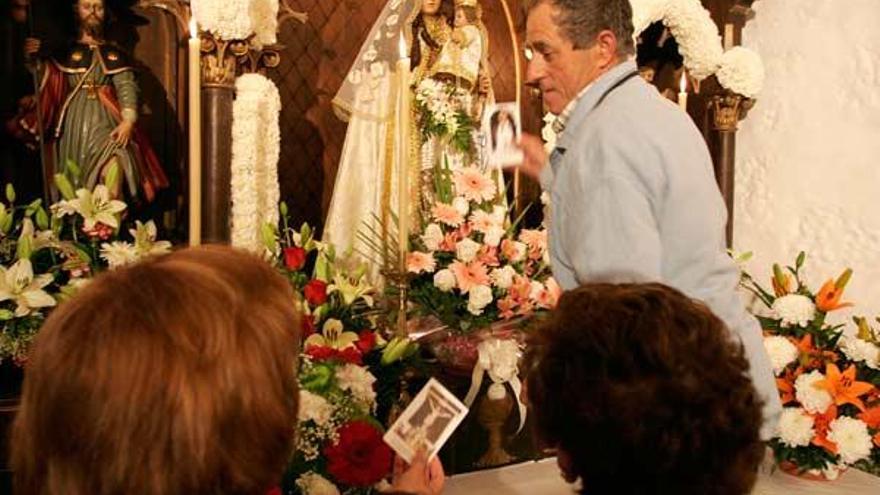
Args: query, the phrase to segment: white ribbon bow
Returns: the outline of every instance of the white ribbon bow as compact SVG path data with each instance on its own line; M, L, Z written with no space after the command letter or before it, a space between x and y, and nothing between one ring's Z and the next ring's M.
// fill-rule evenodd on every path
M522 384L518 376L518 363L520 355L519 345L513 340L492 338L482 342L478 346L478 359L473 371L471 386L464 400L466 406L471 407L481 387L484 374L488 373L489 377L493 382L488 389L487 394L490 400L499 400L505 396L504 385L509 383L514 394L520 418L517 434L522 430L526 417L526 409L520 398L522 390Z

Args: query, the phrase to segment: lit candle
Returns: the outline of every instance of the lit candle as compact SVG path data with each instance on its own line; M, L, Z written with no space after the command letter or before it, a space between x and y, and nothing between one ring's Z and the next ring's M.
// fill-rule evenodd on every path
M191 19L189 25L191 35L188 41L188 113L189 143L189 245L194 246L201 244L201 98L200 48L201 42L198 35L198 30L195 19Z
M409 96L409 83L410 59L407 55L407 44L402 34L399 40L399 48L400 58L397 65L398 91L398 113L397 117L398 127L398 157L399 171L398 194L398 220L399 248L401 268L405 273L405 262L408 249L409 221L408 203L409 199L409 175L408 156L410 119Z
M723 45L724 51L728 50L733 47L734 41L734 24L730 23L726 23L724 26Z
M686 73L687 72L683 71L680 81L680 91L678 94L678 104L683 111L687 112L687 96L688 98L687 89L687 78Z

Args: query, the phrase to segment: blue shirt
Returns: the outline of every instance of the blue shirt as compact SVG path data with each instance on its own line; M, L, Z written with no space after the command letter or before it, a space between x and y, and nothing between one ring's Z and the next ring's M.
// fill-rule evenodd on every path
M771 437L781 409L774 378L757 320L747 312L737 290L739 271L726 252L725 231L727 212L714 177L712 161L702 135L685 112L662 96L638 75L611 89L638 68L628 60L599 77L578 101L540 179L551 196L549 238L553 275L566 291L589 281L622 282L662 282L706 303L742 342L751 365L752 380L765 402L763 438Z

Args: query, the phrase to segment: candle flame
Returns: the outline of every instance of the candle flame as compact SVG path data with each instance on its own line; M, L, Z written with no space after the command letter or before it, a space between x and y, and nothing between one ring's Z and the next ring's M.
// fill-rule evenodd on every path
M683 71L680 80L680 92L682 93L686 93L687 91L687 76L685 71Z
M399 53L400 59L408 58L407 57L407 46L405 38L403 34L404 33L401 33L399 39Z
M196 21L194 18L191 18L189 22L189 29L191 37L191 39L197 39L198 37L198 29Z

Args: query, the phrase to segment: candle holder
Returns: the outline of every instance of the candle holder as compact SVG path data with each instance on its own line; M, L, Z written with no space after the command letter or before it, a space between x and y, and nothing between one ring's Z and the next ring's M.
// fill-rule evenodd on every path
M408 291L410 280L410 275L405 271L405 267L399 267L395 268L382 270L382 274L388 283L390 283L396 292L394 300L396 304L397 314L395 325L394 336L404 338L408 336L407 321L407 313Z
M754 101L736 93L728 92L721 94L712 96L710 101L713 111L713 128L721 132L736 132L738 128L738 123L745 115L750 108L754 105Z

